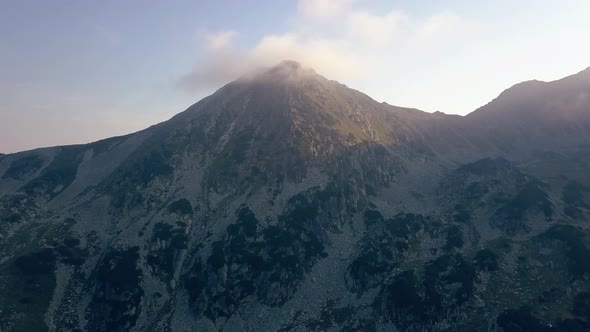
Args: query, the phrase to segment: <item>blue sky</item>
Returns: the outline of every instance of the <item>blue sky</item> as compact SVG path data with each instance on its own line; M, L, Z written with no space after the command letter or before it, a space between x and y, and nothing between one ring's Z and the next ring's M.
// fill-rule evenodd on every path
M511 85L529 79L554 80L590 67L590 2L586 0L410 1L333 0L217 1L164 1L0 0L0 152L13 152L45 146L82 143L135 131L165 120L251 68L274 65L283 59L299 60L322 74L366 93L379 101L431 111L465 114L488 102Z

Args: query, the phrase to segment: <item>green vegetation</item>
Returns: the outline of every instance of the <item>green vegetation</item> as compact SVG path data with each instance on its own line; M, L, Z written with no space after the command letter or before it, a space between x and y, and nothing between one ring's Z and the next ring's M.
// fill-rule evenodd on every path
M580 205L584 203L584 196L586 192L590 191L590 189L576 181L569 181L564 187L562 193L562 198L565 203L569 205Z
M257 225L259 222L253 212L246 206L242 205L237 214L238 222L241 226L246 236L250 237L254 237L257 231ZM228 233L232 234L231 233L228 226Z
M230 185L239 187L240 183L240 165L246 162L248 149L250 149L254 134L254 130L250 129L245 129L236 133L224 144L223 149L219 155L214 159L209 171L210 173L207 177L208 186L217 190L221 190ZM264 176L264 174L259 173L258 176ZM250 176L256 176L252 172Z
M385 226L386 230L390 235L394 237L407 239L411 236L415 234L422 229L427 222L427 218L421 215L409 213L410 214L400 213L392 218L385 221Z
M362 293L381 284L395 268L399 268L404 261L405 256L410 252L411 246L417 242L420 237L425 235L420 233L423 229L428 235L435 236L441 224L429 218L419 214L405 213L400 213L384 221L382 215L376 210L369 209L365 211L364 217L368 230L361 242L360 252L348 267L347 272L349 277L347 285L351 291ZM454 225L446 228L447 242L445 248L450 249L462 246L462 233L458 226Z
M152 151L148 155L141 159L141 161L136 163L133 172L129 173L131 183L140 185L144 187L148 185L155 177L169 175L173 173L173 168L167 163L167 159L170 157L169 154L157 151Z
M189 300L195 311L213 319L220 316L229 317L236 309L236 305L248 296L255 295L259 300L268 305L281 305L292 297L298 284L313 265L318 258L324 255L322 242L314 233L315 213L306 208L308 202L302 195L294 208L288 211L280 217L281 225L272 225L259 231L259 222L253 212L245 204L236 211L236 221L227 227L225 237L212 243L211 253L204 265L197 261L187 276L184 283L189 295ZM221 273L223 277L213 277Z
M522 307L518 309L510 309L503 312L499 315L497 320L498 326L507 332L532 331L544 332L553 330L546 322L542 322L537 318L533 316L529 307Z
M444 289L448 295L449 289L446 289L447 286L456 283L460 283L459 287L453 287L451 294L455 300L451 302L454 306L459 306L473 296L475 275L475 271L472 265L465 261L460 254L441 256L426 266L424 274L424 284L426 288L426 298L433 304L435 308L440 308L442 297L441 291Z
M54 273L56 262L56 256L51 248L42 248L16 258L0 266L0 277L3 281L0 291L0 298L4 299L0 303L0 328L8 323L5 319L9 318L11 314L19 314L13 317L11 331L45 331L49 330L44 321L44 315L52 298L56 280Z
M454 209L454 212L453 217L454 221L461 223L467 223L471 221L471 215L468 210L466 206L459 204L457 204Z
M482 198L491 191L488 184L480 182L471 182L464 190L463 195L471 200L475 201Z
M84 146L66 146L60 148L51 162L41 173L40 175L29 182L20 189L29 195L34 196L45 196L50 200L66 189L74 180L77 173L78 167L82 160Z
M498 257L491 249L485 248L486 249L479 250L476 254L474 259L474 263L478 270L483 271L494 271L498 270Z
M396 249L389 239L381 237L380 241L370 242L369 240L363 247L360 253L348 267L348 273L351 278L351 290L358 292L362 292L380 285L389 273L397 266Z
M360 208L363 203L355 200L354 186L347 182L339 183L329 182L323 190L318 187L313 188L304 193L296 195L289 199L288 204L290 206L288 214L281 217L283 222L295 229L299 228L303 225L315 222L316 220L320 220L323 228L329 231L337 233L341 230L342 222L349 213L354 213Z
M105 255L99 264L96 273L96 283L90 309L86 312L89 318L89 330L96 331L125 331L134 326L140 311L140 306L143 290L140 283L142 278L141 270L137 266L139 255L139 248L135 247L127 249L112 250Z
M112 198L112 204L115 208L120 209L124 207L131 208L142 204L145 200L141 190L146 187L156 178L171 176L175 169L169 164L172 157L172 151L167 149L165 145L159 145L158 148L147 150L140 150L134 154L119 168L115 172L111 178L102 184L103 188Z
M489 158L485 158L471 163L466 164L459 168L459 171L476 175L483 176L497 175L499 173L512 168L511 164L508 160L501 158L494 158L496 159Z
M5 222L10 223L16 223L21 222L27 220L30 216L34 215L38 208L33 199L24 195L5 195L0 198L0 225Z
M546 192L541 188L542 184L537 181L529 181L514 197L506 201L495 213L495 218L492 223L507 233L512 234L527 230L526 219L527 213L542 213L548 219L552 217L553 213L553 205L550 201Z
M475 273L473 266L464 260L460 254L454 255L445 255L425 264L422 275L416 270L407 270L397 274L393 279L387 282L374 302L374 307L377 312L403 330L426 330L442 318L448 318L448 315L457 310L473 296L474 289Z
M0 242L0 251L4 257L13 257L4 261L0 266L0 330L15 331L45 331L49 328L44 324L44 316L52 298L56 283L55 270L58 263L78 265L86 253L80 248L78 239L72 237L69 224L64 223L40 222L31 221L15 227L13 232L6 234Z
M193 264L188 274L184 276L183 280L183 284L188 293L189 303L194 312L199 315L203 314L207 302L206 297L209 295L205 293L207 282L206 271L200 260L196 260Z
M568 216L574 219L579 219L583 217L583 212L581 208L586 208L590 207L590 204L586 204L585 197L586 193L590 192L590 188L583 185L578 182L574 181L569 181L564 187L562 193L562 199L565 204L564 209L564 213Z
M207 263L215 270L217 270L223 267L226 263L226 259L224 251L224 243L220 241L217 241L212 244L212 252L210 257L208 258Z
M460 227L456 225L452 225L446 228L446 242L444 248L446 250L450 250L454 248L462 248L464 244L462 231Z
M325 331L331 328L336 328L340 331L358 331L359 327L357 322L351 322L351 320L355 311L355 308L351 306L337 307L335 302L332 300L328 300L326 304L321 309L319 317L306 323L305 326L308 331ZM369 331L370 325L360 321L363 331ZM287 332L288 330L282 330Z
M426 310L424 300L420 294L418 289L419 283L416 274L414 270L408 270L400 273L395 276L391 284L387 285L384 291L384 295L385 307L389 310L386 314L388 318L392 319L401 327L407 327L414 321L426 321Z
M581 292L576 295L574 299L573 306L573 314L584 319L590 324L590 292Z
M194 211L192 206L190 202L186 199L180 199L178 200L173 202L168 206L167 210L170 214L171 213L182 215L192 215Z
M566 245L566 252L569 262L569 268L570 276L574 279L583 279L585 275L590 277L590 260L587 258L590 257L590 251L585 243L586 234L574 226L568 225L555 225L540 235L541 238L561 241L562 243Z
M517 309L511 309L503 311L497 318L497 325L505 331L540 331L571 332L586 331L590 330L590 311L588 310L590 301L590 293L583 292L576 295L574 299L573 308L570 312L564 312L560 315L563 317L548 321L537 317L532 307L528 306L522 306Z
M32 154L27 156L22 157L13 161L2 177L4 179L10 178L16 180L21 180L28 176L33 174L41 168L43 164L43 160L40 156L35 154Z
M85 262L87 255L87 250L82 249L79 247L80 243L79 239L71 237L66 237L61 244L56 247L56 251L60 257L60 262L69 265L77 266L81 265Z
M175 228L171 225L161 222L156 224L155 224L151 241L152 244L163 243L163 247L158 247L148 253L147 262L154 270L157 275L163 280L167 282L171 280L180 250L187 248L187 239L184 228Z
M72 248L70 247L75 247L79 246L80 242L80 240L76 238L70 237L68 237L63 240L63 244L67 247Z

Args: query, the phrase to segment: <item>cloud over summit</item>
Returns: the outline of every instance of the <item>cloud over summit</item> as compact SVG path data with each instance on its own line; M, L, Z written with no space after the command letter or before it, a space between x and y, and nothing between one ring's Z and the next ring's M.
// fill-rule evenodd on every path
M237 47L235 42L239 37L239 31L228 30L205 34L202 39L201 56L192 71L181 78L180 85L187 90L218 87L253 68L272 66L285 59L292 59L308 65L327 77L347 82L365 78L376 73L394 74L400 57L409 52L421 51L428 46L421 43L430 43L432 38L446 38L437 31L450 35L466 25L458 16L446 13L425 18L414 18L400 11L392 11L381 15L354 8L355 2L350 0L339 1L323 0L318 1L301 0L298 5L298 12L293 16L290 32L263 35L252 47L244 49Z
M205 90L209 92L254 68L272 66L286 59L295 60L315 69L318 73L368 93L375 99L402 106L416 107L428 111L466 114L490 100L510 84L532 78L557 59L573 57L579 62L583 62L584 54L590 55L590 48L579 43L579 37L590 32L590 24L580 25L583 10L579 12L579 17L563 26L547 26L547 31L542 32L536 13L527 6L516 6L509 2L501 4L504 9L513 7L511 15L491 18L457 12L449 9L440 9L418 13L398 8L378 11L367 7L365 2L350 0L300 0L285 31L267 33L245 43L241 43L242 32L229 28L206 35L201 40L199 58L192 70L179 80L179 86L188 91ZM590 6L581 6L588 11ZM528 38L518 38L519 34ZM556 77L537 77L544 79Z

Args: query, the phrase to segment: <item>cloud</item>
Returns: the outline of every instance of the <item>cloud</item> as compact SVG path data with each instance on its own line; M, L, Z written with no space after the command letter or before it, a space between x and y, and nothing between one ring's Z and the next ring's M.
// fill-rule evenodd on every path
M350 9L352 4L355 0L300 0L298 3L298 12L301 17L313 19L327 19L336 17L340 16L344 12Z
M218 87L248 72L258 68L272 66L284 60L296 60L310 67L321 69L321 73L331 78L344 77L357 77L363 74L366 68L361 59L348 53L349 44L345 41L317 38L303 38L297 34L288 33L284 34L268 35L263 38L251 49L240 51L228 45L222 48L216 47L208 47L204 50L203 57L191 72L180 79L179 84L182 88L192 91L203 89L210 90Z
M204 36L207 48L214 50L221 50L226 49L232 45L233 40L237 34L237 32L232 30L227 31L223 31L215 33L205 33Z
M264 36L248 49L237 49L234 44L239 32L231 30L205 34L199 60L191 72L179 79L179 86L189 91L202 90L211 91L253 69L271 66L283 60L293 60L301 62L330 78L348 83L385 72L394 75L398 67L404 65L403 53L410 49L417 52L431 51L430 44L435 45L450 39L459 39L469 24L458 16L451 13L441 13L423 18L415 18L401 11L394 10L381 15L353 8L354 0L301 0L298 4L298 10L294 17L291 31L281 34L269 34Z
M355 37L358 42L377 47L382 47L390 45L398 39L403 39L403 31L407 30L410 23L410 18L402 12L397 11L393 11L385 15L376 15L363 11L349 13L348 21L348 29L351 37Z
M342 40L317 38L307 39L302 38L296 34L286 34L282 35L271 35L264 38L252 49L245 56L258 65L264 65L273 64L285 59L290 59L299 61L313 68L320 68L325 75L330 76L339 76L354 77L360 75L364 72L365 67L362 60L348 51L349 46L347 42Z

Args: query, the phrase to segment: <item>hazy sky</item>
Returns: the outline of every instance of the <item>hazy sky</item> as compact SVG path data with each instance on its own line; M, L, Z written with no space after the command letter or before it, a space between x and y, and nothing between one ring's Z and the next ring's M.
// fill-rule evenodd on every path
M273 65L284 59L298 60L316 69L319 73L362 91L379 101L431 111L465 114L488 102L511 85L529 79L552 80L578 72L590 66L590 0L498 0L492 1L458 0L395 1L331 0L270 1L254 0L217 1L83 0L0 0L0 152L13 152L45 146L80 143L132 132L167 119L253 67Z

